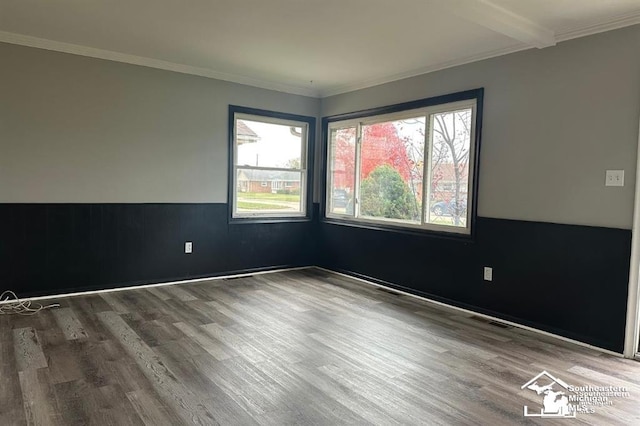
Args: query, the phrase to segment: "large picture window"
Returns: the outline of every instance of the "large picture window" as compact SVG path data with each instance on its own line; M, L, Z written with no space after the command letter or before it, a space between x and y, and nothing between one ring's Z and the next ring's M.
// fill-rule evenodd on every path
M239 219L263 218L282 219L307 217L308 211L309 191L310 137L313 133L315 118L232 106L230 110L231 159L230 192L231 217Z
M470 235L475 212L474 204L477 163L476 159L479 143L479 113L481 109L482 89L363 112L325 119L327 138L327 187L325 213L327 218L386 227L400 227Z

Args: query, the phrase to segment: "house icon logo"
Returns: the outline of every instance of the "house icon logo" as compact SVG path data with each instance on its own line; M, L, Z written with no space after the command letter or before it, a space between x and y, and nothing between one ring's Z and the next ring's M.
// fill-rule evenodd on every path
M569 403L569 385L563 381L553 376L545 371L543 371L526 383L521 388L533 391L542 396L542 407L536 410L530 410L528 406L524 405L524 417L530 417L559 418L576 418L576 410L574 406Z

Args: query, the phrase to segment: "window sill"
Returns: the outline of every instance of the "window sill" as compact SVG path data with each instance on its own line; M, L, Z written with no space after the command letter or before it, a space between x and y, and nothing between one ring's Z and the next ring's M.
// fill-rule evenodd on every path
M326 216L321 218L320 222L326 224L360 228L378 231L399 233L409 235L425 237L431 237L468 243L472 243L475 241L475 237L472 224L471 233L469 234L455 233L443 231L438 231L429 229L409 228L390 224L370 223L359 222L327 217Z
M233 217L229 218L229 225L242 224L258 224L281 223L290 223L311 222L312 218L308 216L275 217L261 217L258 216L254 217Z

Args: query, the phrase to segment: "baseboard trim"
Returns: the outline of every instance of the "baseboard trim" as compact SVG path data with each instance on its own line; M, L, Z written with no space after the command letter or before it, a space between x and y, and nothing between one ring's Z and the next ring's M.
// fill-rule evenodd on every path
M258 268L232 272L225 275L216 275L183 280L177 280L157 283L134 285L96 290L88 290L66 293L62 293L50 295L20 298L23 301L33 301L71 297L122 291L166 286L171 285L179 285L214 280L245 277L253 275L258 275L275 273L289 271L309 269L314 268L314 266L300 266L296 267L282 266L275 266L277 267ZM15 302L15 300L8 300L6 301L0 301L0 305Z
M600 352L617 357L624 358L623 354L590 344L536 328L480 312L446 303L403 290L400 286L396 286L390 283L383 284L381 280L359 274L342 272L329 269L322 267L316 266L312 268L331 273L352 279L375 287L387 289L433 304L452 310L469 314L489 320L509 325L513 327L525 330L594 350Z

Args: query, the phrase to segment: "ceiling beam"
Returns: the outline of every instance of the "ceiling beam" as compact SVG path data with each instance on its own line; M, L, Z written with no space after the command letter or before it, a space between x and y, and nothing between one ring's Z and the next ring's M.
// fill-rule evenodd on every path
M503 7L493 3L489 0L431 0L439 7L464 19L470 21L521 42L533 47L542 48L556 45L556 39L553 31L534 22Z

